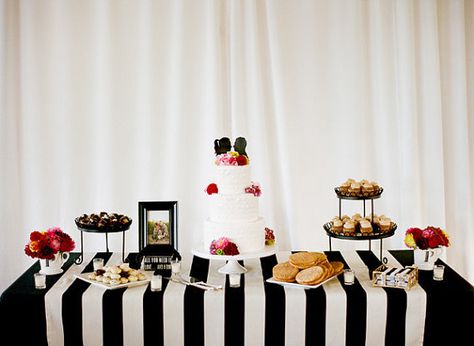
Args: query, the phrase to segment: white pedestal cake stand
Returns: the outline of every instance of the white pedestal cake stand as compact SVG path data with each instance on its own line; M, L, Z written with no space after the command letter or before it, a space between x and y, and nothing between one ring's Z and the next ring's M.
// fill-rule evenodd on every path
M228 261L225 265L218 269L218 272L224 274L245 274L248 270L237 261L242 260L258 258L266 257L275 254L276 250L275 245L272 246L267 246L261 251L242 254L237 255L233 256L219 255L213 255L208 252L201 250L192 250L192 254L201 258L212 260Z

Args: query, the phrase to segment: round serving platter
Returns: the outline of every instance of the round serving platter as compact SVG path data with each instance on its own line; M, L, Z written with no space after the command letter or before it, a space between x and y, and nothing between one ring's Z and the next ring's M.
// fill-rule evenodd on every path
M130 227L132 223L132 219L128 219L131 221L126 224L118 224L115 226L107 226L99 228L97 226L89 225L84 224L79 222L79 217L78 217L74 220L77 227L80 231L95 233L109 233L122 232L127 231Z
M356 195L343 193L341 192L339 187L337 187L333 190L335 190L337 197L341 199L354 200L365 200L378 199L380 198L382 193L383 193L383 188L379 188L379 190L376 194L370 195L369 194L363 195Z

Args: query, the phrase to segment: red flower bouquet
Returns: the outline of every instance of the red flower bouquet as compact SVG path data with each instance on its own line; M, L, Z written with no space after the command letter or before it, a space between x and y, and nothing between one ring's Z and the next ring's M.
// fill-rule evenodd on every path
M225 237L222 237L218 239L211 242L210 249L210 253L213 255L229 255L231 256L240 254L237 245L229 240L229 239Z
M61 228L51 228L46 231L41 232L39 231L33 231L30 235L30 242L24 247L25 254L33 258L53 260L56 253L70 252L75 248L75 244L71 237L60 229Z
M448 247L450 244L448 236L446 232L439 228L431 226L429 226L424 229L416 228L410 228L406 231L405 242L406 245L411 248L416 249L418 248L422 250L431 249L437 248L443 246Z

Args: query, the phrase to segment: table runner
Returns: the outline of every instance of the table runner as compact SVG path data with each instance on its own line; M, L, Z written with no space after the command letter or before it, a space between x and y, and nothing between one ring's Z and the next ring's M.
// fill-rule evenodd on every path
M227 295L241 291L241 289L231 289L227 286L223 292L204 292L196 289L188 290L184 286L171 282L165 291L165 316L164 331L164 344L190 344L223 345L225 340L225 320L231 319L234 314L238 314L238 310L226 309L225 302L232 302ZM362 287L359 279L355 286L344 286L340 280L332 280L322 286L326 299L325 320L325 344L333 345L358 342L365 343L364 333L360 333L365 321L372 320L372 316L367 316L366 309L367 293ZM301 289L271 285L269 289L270 304L280 305L285 318L280 320L285 337L275 338L273 334L271 344L304 344L306 337L305 325L306 313L306 292ZM103 316L103 319L83 319L83 340L85 344L100 344L102 339L107 344L107 337L101 333L106 314L102 312L101 300L104 293L116 293L92 285L84 292L82 300L84 316ZM130 309L137 310L135 305L122 298L123 319L122 328L116 328L120 324L115 323L115 331L108 331L111 339L121 344L129 345L141 344L143 340L139 328L143 326L143 318L135 314L136 319L130 319ZM416 308L410 313L411 304L406 303L407 309L406 328L400 329L400 335L405 331L405 339L399 335L395 340L411 342L418 344L422 341L419 331L423 331L424 321L424 314L418 314ZM226 284L225 276L218 274L217 269L223 264L219 261L206 262L201 259L195 259L196 267L190 270L203 279L215 283ZM287 260L291 252L281 252L274 256L270 256L271 264L261 260L261 266L254 268L255 273L266 271L269 276L274 263ZM343 261L348 268L358 266L353 251L347 254L337 253L326 253L330 259ZM365 325L366 335L385 334L378 324L372 325ZM144 292L144 288L138 289L124 289L123 295L128 291L136 296L139 292ZM248 318L251 326L262 317L251 314ZM114 254L107 264L119 262L119 254ZM391 265L401 265L388 253ZM52 335L48 334L49 344L57 344ZM229 337L227 343L239 344L236 339ZM407 297L413 296L413 290L405 293ZM120 333L132 336L128 338L121 338ZM228 322L231 331L236 323ZM52 319L47 321L49 325L58 321ZM202 311L193 308L202 304ZM131 334L130 329L124 332L127 326L136 332ZM370 281L367 277L363 282L366 286ZM60 328L59 324L47 330ZM184 302L188 299L189 303L183 308ZM262 291L256 294L262 297L264 293ZM186 315L188 322L192 326L186 326ZM409 302L417 302L412 298ZM419 286L418 291L424 292ZM184 332L179 326L184 326ZM116 305L120 304L116 299ZM350 307L346 309L348 302ZM350 328L346 328L347 322ZM383 337L379 338L390 341Z
M225 285L225 289L217 292L205 292L196 288L163 281L163 292L151 292L148 286L114 290L105 290L74 278L72 273L92 271L92 257L104 257L110 263L120 260L120 256L105 254L88 255L82 266L72 265L73 255L64 267L65 273L47 279L47 291L31 290L32 273L39 270L39 265L35 264L3 294L0 300L1 313L13 316L9 323L3 324L4 328L32 328L36 333L35 338L25 335L25 340L34 340L36 344L42 344L41 329L51 345L91 344L118 345L180 344L197 345L230 345L337 344L398 345L437 344L444 341L453 343L466 337L469 329L468 319L462 318L462 312L473 314L473 287L447 266L444 282L433 282L431 272L420 272L420 286L409 291L371 287L368 273L380 264L375 254L368 251L326 252L330 260L339 260L356 271L356 285L343 286L341 276L316 289L306 290L284 287L263 281L270 276L273 265L288 258L289 252L242 262L250 270L242 279L241 288L229 288L228 278L216 272L225 263L197 258L189 258L191 263L183 265L183 270L200 279ZM384 252L392 265L407 265L413 262L412 251ZM22 306L19 296L36 308L29 314L21 315L15 307Z

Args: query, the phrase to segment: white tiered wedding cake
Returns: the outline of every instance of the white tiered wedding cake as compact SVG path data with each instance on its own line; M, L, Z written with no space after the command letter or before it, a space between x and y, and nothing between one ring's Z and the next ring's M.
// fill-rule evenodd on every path
M251 181L251 174L249 161L245 152L246 140L240 137L236 141L234 145L234 151L230 151L230 139L224 138L215 141L216 156L215 167L215 180L207 187L206 191L209 195L210 205L210 216L205 220L204 231L204 247L209 248L212 242L220 239L225 238L236 245L240 254L262 251L265 247L265 229L264 220L259 214L258 198L261 193L259 185Z

